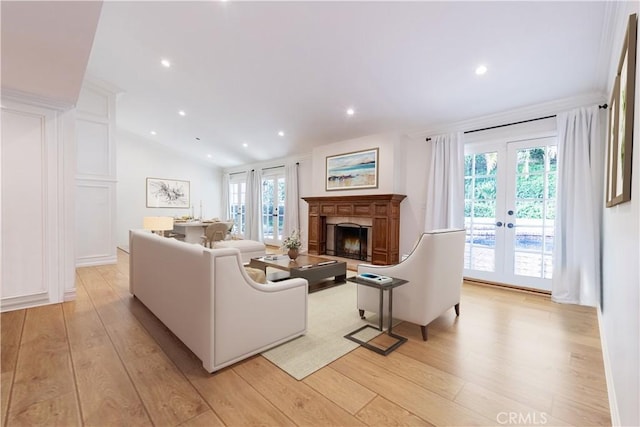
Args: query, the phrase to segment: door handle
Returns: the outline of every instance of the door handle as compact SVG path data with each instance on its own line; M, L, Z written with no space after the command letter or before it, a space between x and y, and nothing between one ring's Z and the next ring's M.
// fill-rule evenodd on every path
M509 213L507 214L511 216L515 213L514 212L513 210L510 210L506 213Z
M495 225L498 227L502 227L504 225L501 221L497 221Z
M506 226L509 228L513 228L514 226L514 224L512 223L508 223Z

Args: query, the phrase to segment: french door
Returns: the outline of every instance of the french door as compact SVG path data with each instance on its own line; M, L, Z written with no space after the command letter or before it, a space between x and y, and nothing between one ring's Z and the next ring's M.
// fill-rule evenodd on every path
M283 172L279 172L262 177L262 221L263 241L267 244L277 246L281 245L283 238L284 220L285 210L284 206L285 198L285 178Z
M465 250L465 277L551 291L552 263L554 240L554 227L556 199L557 154L555 137L510 142L465 146L465 227L467 231Z

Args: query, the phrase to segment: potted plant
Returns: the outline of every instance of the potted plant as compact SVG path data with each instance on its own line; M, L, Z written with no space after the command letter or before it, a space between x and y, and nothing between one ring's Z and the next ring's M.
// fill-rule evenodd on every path
M294 230L290 236L285 238L282 244L282 248L288 250L288 255L291 260L295 260L299 254L299 249L302 243L300 238L300 234L298 230Z

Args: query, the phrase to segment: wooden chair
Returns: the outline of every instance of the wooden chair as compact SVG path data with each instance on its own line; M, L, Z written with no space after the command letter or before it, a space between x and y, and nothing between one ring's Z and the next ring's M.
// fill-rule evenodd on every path
M225 240L226 236L229 231L229 224L225 222L216 222L209 225L205 230L205 235L202 237L203 241L203 245L206 247L212 248L215 241Z

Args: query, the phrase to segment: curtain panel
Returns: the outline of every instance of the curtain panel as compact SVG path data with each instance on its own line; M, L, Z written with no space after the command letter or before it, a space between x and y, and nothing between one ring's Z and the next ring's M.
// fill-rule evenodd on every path
M261 170L252 170L247 173L245 209L245 238L258 241L263 241L262 236L261 199L262 195L261 191L262 187L262 175Z
M424 231L446 228L464 228L464 148L462 132L433 136L431 140L426 162L428 169L427 180L425 222Z
M552 283L552 298L553 302L597 306L600 299L601 269L601 238L604 174L604 138L601 132L599 107L594 106L586 108L581 108L558 114L557 118L558 140L558 167L557 204L555 224L554 267Z
M299 166L297 162L286 166L285 169L285 206L284 229L284 235L289 236L296 230L300 231L299 218L299 206L298 173Z
M221 220L226 220L232 218L230 210L229 195L230 177L229 173L223 173L222 178L221 204ZM240 223L235 226L240 227Z

